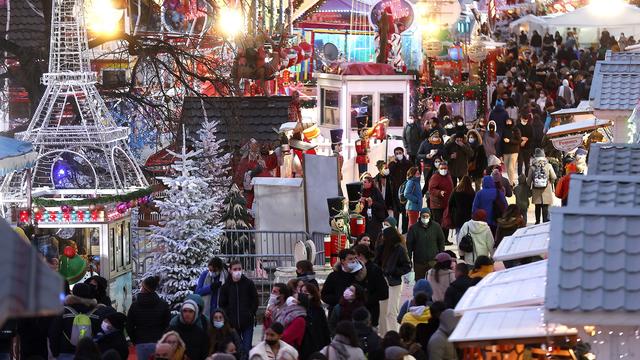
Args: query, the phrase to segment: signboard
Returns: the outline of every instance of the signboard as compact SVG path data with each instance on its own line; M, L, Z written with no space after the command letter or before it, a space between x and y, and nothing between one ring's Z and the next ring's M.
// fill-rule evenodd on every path
M417 17L420 19L419 24L426 26L433 26L446 28L448 29L453 27L459 20L462 8L458 0L424 0L416 4Z
M569 152L574 150L578 147L583 144L583 134L577 134L559 138L552 138L551 140L554 146L557 150L565 152Z
M369 20L372 27L377 31L379 22L382 14L388 8L390 8L394 23L397 27L398 33L402 33L410 28L414 20L414 12L412 4L405 0L383 0L378 2L373 6L369 15Z

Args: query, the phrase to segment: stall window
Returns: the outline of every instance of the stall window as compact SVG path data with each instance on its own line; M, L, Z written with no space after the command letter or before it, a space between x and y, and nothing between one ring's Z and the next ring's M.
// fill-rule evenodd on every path
M123 243L124 265L127 267L131 265L131 258L130 249L131 245L130 240L130 222L126 222L125 229L124 227L123 234L123 239L124 239Z
M367 127L372 127L373 107L373 94L359 94L355 95L351 94L350 99L351 107L350 112L351 124L351 128L356 129Z
M321 111L321 125L340 125L340 115L339 102L340 92L336 90L321 89L321 98L322 102Z
M115 229L116 228L112 227L109 230L109 255L110 267L110 271L116 271L116 240Z
M403 119L403 115L404 95L401 93L396 93L394 94L380 94L380 118L385 117L389 119L389 126L396 127L404 127Z
M116 259L116 271L120 271L123 265L122 252L122 233L121 224L117 224L115 225L116 233L115 237L116 247L116 251L114 255Z

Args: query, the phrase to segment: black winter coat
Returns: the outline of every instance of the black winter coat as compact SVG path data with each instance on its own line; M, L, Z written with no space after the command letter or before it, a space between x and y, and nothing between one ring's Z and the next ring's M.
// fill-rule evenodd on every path
M377 351L381 349L382 340L379 336L376 331L373 330L371 326L367 326L367 325L360 322L354 322L354 326L356 331L356 334L359 340L359 346L363 351L366 356Z
M155 343L160 340L165 330L169 325L171 316L168 304L164 301L154 292L152 293L139 293L129 308L127 316L127 332L129 336L134 344L151 343Z
M475 193L466 193L462 192L454 191L451 196L449 200L449 214L451 218L452 222L456 229L461 228L463 224L471 219L473 202L475 198Z
M373 241L377 240L382 230L382 224L387 217L388 216L385 201L383 198L382 194L374 185L369 189L362 189L362 197L366 198L370 197L372 200L371 211L372 217L368 219L368 213L369 205L365 202L361 215L367 218L365 232L370 235L370 236Z
M455 308L458 303L468 288L474 285L474 280L466 276L464 276L457 279L451 283L445 292L445 296L444 301L447 307L452 309Z
M64 353L74 354L76 349L69 341L71 334L74 317L67 307L73 308L78 313L89 314L93 309L93 313L90 315L92 326L92 334L98 334L101 330L101 324L106 315L116 311L112 308L99 304L98 306L96 299L87 299L68 294L64 302L65 308L62 315L55 317L50 324L48 337L51 352L54 357L58 357L59 354Z
M127 359L129 354L127 341L123 332L118 330L108 334L100 334L96 337L95 341L102 354L109 350L113 349L119 354L121 359Z
M383 272L379 266L370 260L366 265L367 275L365 281L365 287L367 290L367 302L366 307L371 315L372 326L378 326L380 311L379 301L387 300L389 296L389 288Z
M365 267L354 274L343 271L341 264L339 262L334 265L334 270L327 277L321 290L321 300L329 306L329 314L332 310L339 302L345 289L355 283L366 287L367 268Z
M404 128L403 135L403 143L407 154L411 156L415 156L418 152L418 150L422 141L426 136L426 132L422 128L419 122L414 122L413 124L409 124Z
M54 318L55 317L38 317L34 318L24 318L19 320L18 325L18 333L20 337L21 346L20 347L22 359L27 359L31 357L40 357L44 359L48 358L47 336L50 325Z
M385 264L382 259L384 244L378 247L376 263L381 267L389 285L390 286L402 285L402 276L410 272L412 267L406 248L400 244L396 244L387 258Z
M331 335L327 318L324 309L320 307L309 306L305 320L306 321L304 339L299 354L299 359L308 359L311 354L321 350L331 342Z
M505 127L502 136L503 142L502 144L503 154L515 154L519 153L520 146L521 140L521 136L519 130L513 125L509 127ZM509 138L509 142L504 141Z
M529 139L528 140L523 147L522 145L520 150L524 153L529 153L534 150L533 149L532 144L534 140L534 132L532 124L529 121L525 126L521 123L518 124L517 127L519 129L521 137L525 137Z
M242 275L241 279L237 282L233 281L230 276L220 290L220 305L227 315L233 328L240 332L255 325L255 317L258 307L258 294L255 284L249 279Z
M189 358L191 360L203 360L208 357L209 349L209 339L207 329L203 329L196 324L186 325L179 321L177 325L169 327L169 331L173 330L177 332L185 343L186 349L185 353Z

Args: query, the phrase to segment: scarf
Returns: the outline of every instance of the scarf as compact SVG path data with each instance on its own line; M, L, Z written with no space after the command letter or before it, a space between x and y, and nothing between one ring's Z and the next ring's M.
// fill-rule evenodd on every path
M299 305L293 305L291 306L287 306L283 308L275 315L274 320L282 324L285 328L294 320L299 317L303 317L307 315L306 309Z

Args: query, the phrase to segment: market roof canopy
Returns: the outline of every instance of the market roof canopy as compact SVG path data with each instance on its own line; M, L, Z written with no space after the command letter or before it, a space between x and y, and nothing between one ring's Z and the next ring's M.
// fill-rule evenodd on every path
M465 293L457 305L455 309L456 314L463 314L469 311L476 310L496 308L535 305L539 305L543 304L545 296L545 291L547 267L547 262L546 260L491 273L484 278L475 286L469 288Z
M548 251L550 226L548 222L543 224L531 226L517 230L513 235L505 237L500 243L493 256L494 260L501 261L519 259L532 256L545 255Z
M18 140L11 138L0 136L0 176L6 175L14 171L22 170L23 169L33 167L37 159L37 153L33 151L33 145L28 142Z
M589 120L583 120L561 125L556 126L549 129L546 135L549 138L568 134L575 133L591 131L604 127L611 126L612 122L608 120L594 118Z
M510 23L509 26L510 29L513 29L521 25L528 24L537 25L538 28L544 28L548 26L546 21L543 19L537 16L530 14Z
M61 295L63 295L63 278L53 271L41 260L40 256L35 248L21 239L5 220L0 219L0 236L2 240L3 250L0 254L0 270L3 275L0 279L0 327L9 318L37 316L48 316L62 313Z
M560 27L596 27L600 28L630 26L640 26L640 10L637 6L621 3L607 7L602 4L590 4L571 12L551 18L545 20L549 26Z
M528 338L538 342L541 338L570 336L578 334L576 329L556 324L546 324L544 308L538 305L533 307L507 308L466 312L449 338L449 342L474 342L516 339L526 342Z

